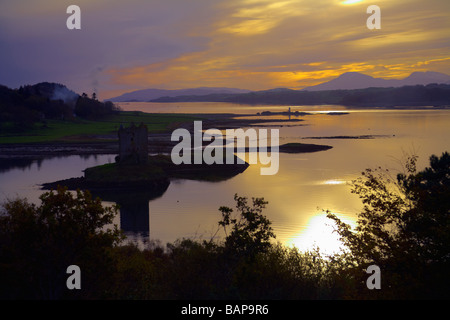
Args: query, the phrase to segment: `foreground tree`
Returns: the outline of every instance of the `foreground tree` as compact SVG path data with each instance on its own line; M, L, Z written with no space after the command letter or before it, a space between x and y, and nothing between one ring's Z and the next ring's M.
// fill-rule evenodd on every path
M166 289L158 293L166 292L168 297L179 299L305 299L329 298L336 296L334 288L340 289L336 283L325 279L331 272L334 265L327 265L318 252L302 253L295 248L288 248L272 241L275 237L269 219L262 213L268 202L261 198L250 198L234 195L236 204L235 208L223 206L219 208L221 219L219 223L219 229L224 231L224 241L206 241L200 242L187 239L168 245L167 261L164 266L156 268L166 274L160 278L165 282L161 285ZM152 284L157 286L158 280L153 279Z
M3 209L0 216L0 273L5 280L0 283L0 296L4 298L47 299L99 296L101 289L108 282L112 266L109 251L122 240L121 234L116 226L108 227L117 212L117 207L103 207L100 199L93 199L89 192L77 191L75 196L65 188L60 187L55 191L46 192L40 198L42 203L39 207L23 199L10 200L3 204ZM69 291L66 286L66 280L69 276L66 271L69 265L76 265L80 267L82 274L82 290Z
M225 243L225 248L237 254L242 254L251 257L258 253L266 251L271 245L271 239L275 237L270 221L261 213L268 202L261 198L252 198L252 206L248 206L248 199L245 197L241 197L236 194L234 197L238 214L234 214L231 208L223 206L219 208L223 218L219 222L219 226L223 227L226 236ZM227 230L231 227L231 231Z
M409 157L405 166L406 172L398 175L393 180L388 170L380 168L366 170L359 179L353 181L352 192L359 195L364 205L362 211L358 216L357 226L355 231L330 212L327 216L336 222L338 234L351 251L353 262L360 270L372 264L378 265L381 270L384 287L379 294L387 298L449 298L448 287L450 283L447 273L450 266L450 155L446 152L440 157L432 155L429 167L417 173L416 166L417 156Z

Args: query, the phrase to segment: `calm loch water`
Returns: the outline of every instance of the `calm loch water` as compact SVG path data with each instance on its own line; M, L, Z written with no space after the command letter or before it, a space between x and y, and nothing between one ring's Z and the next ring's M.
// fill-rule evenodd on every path
M278 241L287 245L294 245L302 249L310 248L315 244L325 251L333 251L339 244L332 232L332 227L322 210L330 210L352 225L362 205L358 197L350 192L348 182L358 177L365 168L381 166L390 169L395 173L401 170L400 161L406 153L416 153L419 157L419 168L426 167L430 155L450 151L450 110L347 110L343 107L329 106L291 106L292 111L309 111L315 114L305 116L301 126L293 125L280 127L280 143L299 142L332 145L332 149L320 152L297 154L280 154L279 172L272 176L260 176L260 164L252 165L243 173L223 182L205 182L185 180L172 181L165 193L154 200L132 194L120 200L122 211L115 221L123 228L130 238L145 244L149 239L160 240L163 244L183 238L208 239L217 231L217 223L221 217L218 208L223 205L234 207L234 194L251 197L264 197L269 203L264 213L272 222ZM38 184L82 175L85 168L114 161L114 155L84 157L74 156L47 159L42 161L17 162L12 166L0 168L0 200L17 196L26 197L37 203L40 193ZM212 113L231 113L252 114L263 111L287 111L287 106L248 106L220 103L188 103L166 104L144 103L125 103L120 106L125 110L139 110L147 112ZM348 136L369 136L373 139L315 139L315 137ZM328 115L326 111L348 111L347 115Z

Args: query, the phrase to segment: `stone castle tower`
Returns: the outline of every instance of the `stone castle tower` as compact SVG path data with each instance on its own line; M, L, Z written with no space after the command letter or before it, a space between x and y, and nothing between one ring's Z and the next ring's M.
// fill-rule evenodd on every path
M143 164L147 163L148 159L148 131L147 126L142 123L138 126L134 126L134 122L129 128L125 128L121 125L118 132L119 142L119 155L117 159L120 164Z

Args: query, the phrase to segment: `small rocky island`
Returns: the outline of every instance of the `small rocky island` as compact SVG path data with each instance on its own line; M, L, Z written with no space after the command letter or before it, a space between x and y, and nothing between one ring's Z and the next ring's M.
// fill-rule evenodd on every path
M181 164L177 165L172 162L170 155L161 154L150 156L148 152L148 129L143 123L136 127L133 123L128 129L121 126L118 132L119 142L119 153L116 157L116 162L88 168L84 170L84 176L43 184L41 189L56 189L59 185L65 186L70 190L89 190L95 194L120 194L126 192L145 192L151 197L161 195L166 191L172 179L185 179L209 181L222 181L233 177L245 171L250 165L246 162L238 161L236 155L233 164L226 164L225 159L222 164ZM297 143L289 143L279 146L279 152L294 153L314 152L328 150L331 146Z
M46 190L55 189L60 185L65 186L70 190L86 189L96 193L116 193L146 190L150 194L161 194L168 188L171 179L189 179L211 181L220 181L225 180L245 171L249 165L248 163L240 163L235 159L234 164L185 164L175 165L172 161L170 155L160 155L148 156L148 131L146 126L142 124L137 127L133 124L128 128L121 127L118 132L119 140L119 154L116 158L116 162L88 168L84 170L84 176L42 184L41 188Z

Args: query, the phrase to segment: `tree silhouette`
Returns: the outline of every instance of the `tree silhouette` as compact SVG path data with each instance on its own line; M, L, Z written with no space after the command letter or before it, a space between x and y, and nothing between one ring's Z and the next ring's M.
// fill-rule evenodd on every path
M265 252L271 245L270 240L275 237L271 226L271 222L261 213L268 202L261 198L252 198L252 206L248 206L248 201L246 197L241 197L236 194L233 199L236 201L236 209L240 214L233 216L233 209L223 206L219 208L223 218L219 222L219 226L222 226L226 234L225 245L225 249L238 254L243 254L249 257L252 257L261 252ZM231 232L228 234L227 228L231 225Z
M374 169L366 169L362 176L353 182L352 192L359 195L364 205L362 211L358 216L356 231L351 230L350 226L344 223L334 214L328 213L328 217L337 223L337 232L350 250L356 265L364 268L371 264L378 265L384 273L384 282L390 289L390 293L397 297L449 297L448 289L449 281L446 273L450 265L450 156L446 151L441 157L431 156L430 166L418 173L416 169L417 156L409 157L405 164L406 172L392 179L388 170L380 168Z
M120 231L116 227L106 228L112 221L117 212L117 207L103 207L100 198L93 199L89 191L77 191L75 196L65 188L60 187L55 191L46 192L40 198L42 202L40 206L28 203L25 199L8 200L3 206L3 211L0 216L0 273L5 280L0 282L0 298L45 299L68 298L78 295L88 297L99 293L103 285L108 282L112 265L109 256L109 250L119 243L122 239ZM77 265L81 268L83 288L80 292L68 292L65 282L68 276L65 271L69 265Z

